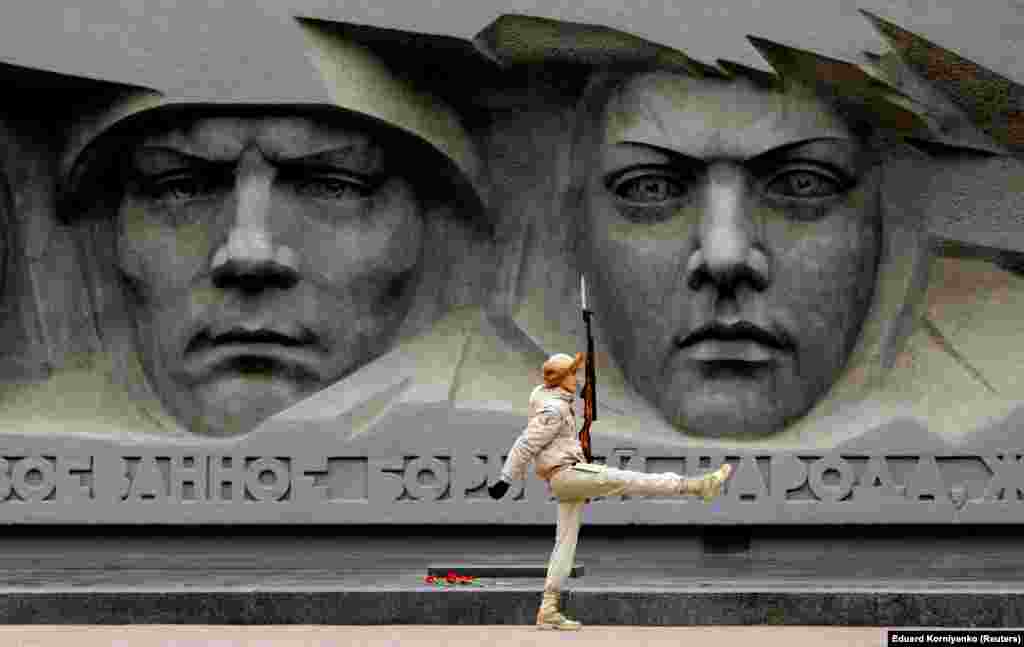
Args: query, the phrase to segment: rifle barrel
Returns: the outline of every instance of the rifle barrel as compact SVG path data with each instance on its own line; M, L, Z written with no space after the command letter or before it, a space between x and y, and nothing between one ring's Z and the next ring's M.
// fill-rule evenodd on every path
M592 420L598 420L597 405L596 378L596 368L594 360L594 342L591 325L591 312L584 309L583 316L586 325L587 339L586 384L591 398Z

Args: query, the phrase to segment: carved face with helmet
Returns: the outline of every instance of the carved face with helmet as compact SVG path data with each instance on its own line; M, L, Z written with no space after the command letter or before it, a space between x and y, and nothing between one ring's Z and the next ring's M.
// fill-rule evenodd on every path
M271 105L245 100L207 104L144 93L123 99L80 134L68 159L67 186L86 222L95 210L101 221L113 223L112 269L121 281L135 344L147 380L166 409L192 432L215 435L238 434L341 378L383 353L404 328L424 324L440 312L448 297L438 280L460 241L478 237L482 206L473 182L478 171L474 147L454 110L396 73L371 50L312 22L302 24L328 99L313 105ZM474 233L452 236L455 225Z

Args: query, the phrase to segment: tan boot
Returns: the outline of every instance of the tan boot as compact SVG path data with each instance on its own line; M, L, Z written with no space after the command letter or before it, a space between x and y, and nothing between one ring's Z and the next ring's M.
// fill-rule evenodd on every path
M560 594L557 592L544 592L542 602L537 614L536 625L538 629L563 630L573 631L581 628L582 624L576 621L567 618L559 612L559 598Z
M697 479L684 479L682 490L682 494L694 494L702 497L705 502L708 502L721 493L722 487L732 473L732 466L728 464L723 464L719 469L703 476Z

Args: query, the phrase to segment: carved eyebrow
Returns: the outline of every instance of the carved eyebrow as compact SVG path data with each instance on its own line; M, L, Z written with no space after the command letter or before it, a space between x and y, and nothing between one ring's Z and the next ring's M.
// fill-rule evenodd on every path
M658 146L649 142L634 140L620 140L614 144L614 147L620 150L627 150L633 147L637 147L645 149L650 152L667 157L673 163L696 164L704 164L704 160L698 157L693 156L668 147Z
M154 175L173 170L198 166L221 165L235 165L237 160L211 159L189 153L167 146L144 146L135 151L132 157L133 169L145 175ZM355 145L350 145L307 155L273 160L270 163L285 166L349 168L356 171L366 169L373 170L379 165L380 155L376 149Z
M353 144L307 155L293 157L280 157L273 162L283 166L342 168L357 171L363 170L370 171L376 170L380 163L380 151L374 146L363 146Z
M824 164L852 178L858 177L865 169L866 158L854 140L828 137L809 139L780 146L748 159L745 163L754 166L763 165L770 166L790 160L794 161L805 160Z
M212 160L185 153L179 150L167 147L146 146L135 151L132 156L132 165L135 170L145 175L155 175L172 170L197 166L205 166L217 163L217 160Z
M745 163L771 159L775 157L796 157L807 149L817 147L819 154L829 158L848 158L850 166L854 163L853 159L857 151L857 146L852 140L840 137L817 137L788 142L760 152L741 161ZM686 162L707 163L706 158L685 153L672 148L662 147L647 141L626 139L616 142L615 146L637 146ZM841 150L836 151L836 144Z
M777 157L798 157L802 153L808 153L815 149L818 153L837 153L843 156L852 156L858 151L855 143L848 139L828 137L814 138L788 143L763 152L749 159L748 162ZM836 146L840 146L840 150L836 150ZM835 154L827 156L835 158Z

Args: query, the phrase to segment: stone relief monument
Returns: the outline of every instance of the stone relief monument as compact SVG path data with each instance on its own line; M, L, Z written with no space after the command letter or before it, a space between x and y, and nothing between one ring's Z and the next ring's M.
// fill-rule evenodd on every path
M8 408L18 401L25 386L41 380L55 367L71 365L95 343L95 335L90 335L88 309L73 238L59 223L56 207L57 181L57 161L62 143L59 131L52 126L67 121L70 109L59 100L69 94L83 97L93 93L128 90L126 85L89 80L5 63L0 64L0 81L14 90L0 113L0 193L0 298L4 341L0 346L0 398ZM47 417L41 409L32 415L38 420Z
M611 27L520 15L502 15L470 41L290 15L271 26L297 58L281 61L287 80L205 70L139 78L88 79L8 66L59 100L52 132L13 110L1 186L7 367L0 404L0 519L8 523L84 522L431 523L546 523L547 492L532 480L497 505L485 496L524 421L526 400L547 354L582 350L579 277L586 276L595 325L600 416L592 431L597 460L647 471L697 471L726 460L739 467L721 503L595 501L595 523L911 523L1016 521L1023 396L1019 392L1022 278L1020 86L876 15L864 12L890 49L847 62L757 37L749 41L773 71L727 60L710 63Z
M187 430L204 436L246 433L263 420L354 371L385 351L411 317L422 328L457 296L447 273L464 261L485 255L473 247L488 244L477 221L486 218L471 183L478 160L456 116L438 98L422 95L396 77L368 51L308 24L322 75L339 88L323 106L298 110L243 102L217 107L159 101L161 106L133 114L132 124L118 123L99 133L71 164L69 192L86 194L95 187L114 193L95 200L76 194L76 204L116 203L113 212L88 215L109 220L108 241L91 241L107 248L93 257L114 266L96 270L104 289L115 275L125 289L125 312L113 316L134 319L133 345L143 369L132 378L147 382L165 409ZM89 165L101 165L99 181L91 181Z
M607 383L621 380L621 391L604 395L611 412L628 412L608 427L649 435L665 421L684 436L727 437L730 445L753 438L758 445L829 446L890 416L919 415L949 439L959 437L997 411L1006 414L1016 399L1012 388L992 389L966 359L921 338L921 308L936 308L922 293L941 300L944 281L926 283L932 259L929 218L919 193L906 189L927 183L945 160L906 143L931 141L964 155L996 155L1004 148L979 130L949 100L906 93L862 68L758 39L751 40L779 72L778 77L724 61L718 73L682 60L672 72L657 61L595 76L581 101L564 215L579 222L577 264L593 281L609 362ZM552 26L511 17L485 35L499 53L506 38L508 59L527 57L510 34ZM913 352L917 362L952 360L961 367L915 375L900 370ZM975 408L958 397L931 398L936 387L988 399ZM1017 358L1006 359L988 370L1013 373ZM651 404L656 412L641 421L638 400ZM564 300L576 289L571 279L560 286ZM551 48L533 55L556 57L564 55ZM801 361L800 347L815 348Z

